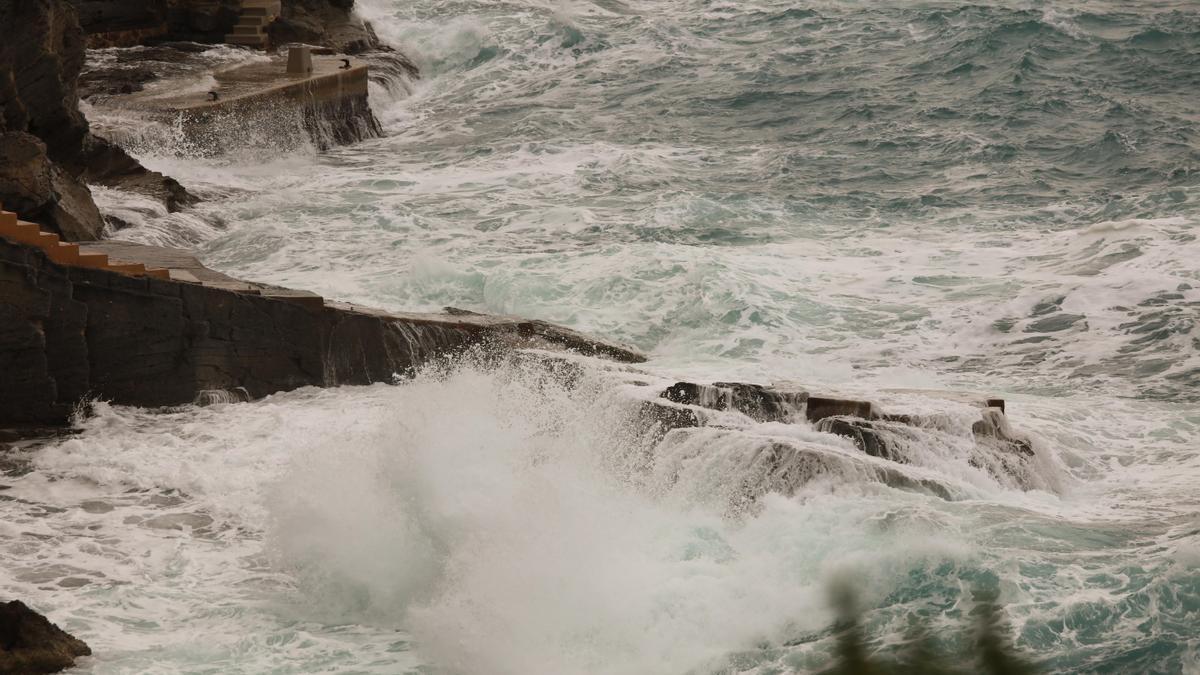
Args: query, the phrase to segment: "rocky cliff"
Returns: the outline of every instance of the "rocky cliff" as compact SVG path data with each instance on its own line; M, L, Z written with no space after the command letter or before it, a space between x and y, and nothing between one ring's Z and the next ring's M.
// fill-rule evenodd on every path
M192 198L175 180L147 170L121 149L92 134L78 106L77 80L84 60L85 38L75 6L65 0L23 0L0 3L0 26L14 27L0 43L0 203L74 242L98 239L105 224L91 197L88 183L109 185L140 192L164 201L170 209L192 202Z
M186 41L205 43L222 42L238 20L242 8L239 0L70 0L78 10L81 25L90 47L131 46L141 44ZM272 44L302 43L327 47L340 53L353 54L392 50L379 40L369 22L364 21L354 14L354 0L287 0L281 4L281 14L268 28Z

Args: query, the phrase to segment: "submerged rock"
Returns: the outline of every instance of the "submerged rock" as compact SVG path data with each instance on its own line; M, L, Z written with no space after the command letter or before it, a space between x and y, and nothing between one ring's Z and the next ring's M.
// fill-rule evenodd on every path
M141 524L146 527L163 530L171 530L198 529L206 527L213 523L213 517L203 514L179 513L161 515L145 520Z
M789 442L773 442L764 446L756 460L762 475L746 487L746 494L757 497L768 492L776 492L786 495L794 494L799 487L819 476L831 473L854 475L901 489L923 492L948 500L954 498L954 492L946 485L934 479L912 475L899 468L880 463L864 463L869 460L854 461L831 453Z
M29 674L58 672L75 665L76 657L91 655L91 650L87 644L67 633L20 601L15 600L0 605L0 674Z
M820 431L830 433L851 439L859 449L868 455L900 462L904 462L902 455L893 451L876 428L874 423L860 418L844 416L832 416L823 418L816 423L815 428Z

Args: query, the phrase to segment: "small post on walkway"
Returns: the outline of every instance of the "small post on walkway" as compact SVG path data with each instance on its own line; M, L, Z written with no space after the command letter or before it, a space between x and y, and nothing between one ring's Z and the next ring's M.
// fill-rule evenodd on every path
M311 52L309 46L294 46L289 48L287 74L295 74L308 75L313 71Z

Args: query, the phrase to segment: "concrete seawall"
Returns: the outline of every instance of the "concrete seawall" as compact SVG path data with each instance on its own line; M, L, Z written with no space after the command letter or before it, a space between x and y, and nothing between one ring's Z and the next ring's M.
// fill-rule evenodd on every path
M143 113L162 120L177 121L197 151L215 153L262 144L277 147L286 146L295 132L304 130L319 147L349 143L382 135L382 130L369 105L368 98L369 66L358 58L335 56L312 56L312 72L288 73L286 57L275 55L266 60L212 73L216 84L207 90L198 90L192 80L166 81L144 91L108 99L102 106Z
M439 357L477 346L499 349L532 347L567 350L629 362L645 360L637 351L542 322L462 312L434 314L395 314L327 301L313 294L234 280L200 266L186 252L111 242L96 245L120 247L109 268L55 263L42 248L0 237L0 384L0 425L63 424L81 400L97 398L128 405L161 406L193 403L205 391L243 389L250 399L305 386L329 386L391 381ZM166 263L169 278L138 272L129 266L152 267Z
M144 99L147 106L168 112L177 112L197 118L233 112L240 112L248 108L271 105L286 101L298 104L332 103L348 97L366 96L368 92L368 65L351 57L313 56L313 71L306 74L287 74L285 60L279 57L260 63L254 63L215 73L219 100L208 101L204 93L179 96ZM343 59L351 65L345 69Z

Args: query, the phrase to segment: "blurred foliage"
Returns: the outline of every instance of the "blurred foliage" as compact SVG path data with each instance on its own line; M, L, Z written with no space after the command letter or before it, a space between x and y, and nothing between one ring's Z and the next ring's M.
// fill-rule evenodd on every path
M967 653L948 653L938 650L925 627L916 621L912 626L902 648L891 654L871 653L866 636L862 628L855 594L849 586L843 585L834 588L833 599L839 618L834 630L837 641L833 663L821 672L826 675L1032 675L1039 672L1033 665L1021 656L1007 638L1005 624L994 592L978 590L973 593L975 604L969 615L975 624L965 628L974 634Z

